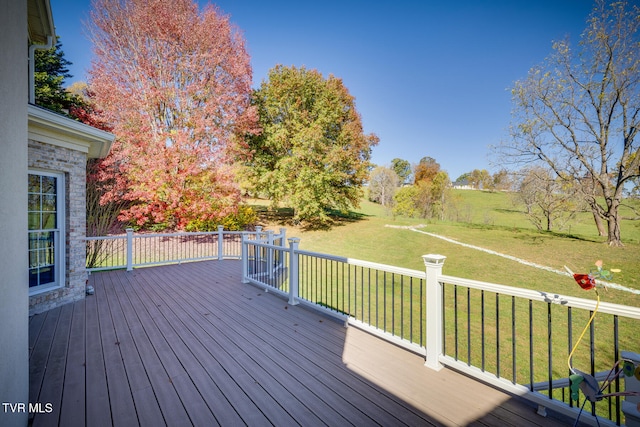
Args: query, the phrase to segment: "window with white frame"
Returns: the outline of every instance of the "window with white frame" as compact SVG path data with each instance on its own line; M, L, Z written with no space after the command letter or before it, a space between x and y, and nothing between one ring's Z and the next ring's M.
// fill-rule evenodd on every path
M29 289L31 294L63 286L64 282L64 225L65 221L64 210L64 175L60 173L29 171L28 192L28 225Z

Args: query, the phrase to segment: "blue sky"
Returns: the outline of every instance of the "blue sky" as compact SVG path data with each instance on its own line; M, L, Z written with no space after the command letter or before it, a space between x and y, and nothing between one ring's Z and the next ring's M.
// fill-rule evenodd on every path
M396 157L416 163L424 156L435 158L454 180L463 173L476 169L498 170L491 162L489 146L508 139L511 105L510 89L516 80L526 77L528 70L550 54L552 41L568 37L576 45L593 4L590 0L499 0L415 1L376 2L356 0L326 0L322 2L271 0L222 0L215 3L243 33L252 59L254 86L258 87L276 64L302 66L341 78L356 101L366 132L378 134L381 143L373 149L373 163L386 166ZM67 84L84 79L91 59L91 46L84 36L83 24L87 19L90 8L90 0L51 0L57 34L61 37L65 57L74 64L69 68L74 76Z

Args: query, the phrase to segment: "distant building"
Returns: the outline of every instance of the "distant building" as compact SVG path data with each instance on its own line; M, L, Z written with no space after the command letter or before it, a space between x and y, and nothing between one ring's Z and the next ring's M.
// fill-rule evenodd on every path
M475 188L471 185L467 179L459 179L453 183L453 188L455 189L474 190Z

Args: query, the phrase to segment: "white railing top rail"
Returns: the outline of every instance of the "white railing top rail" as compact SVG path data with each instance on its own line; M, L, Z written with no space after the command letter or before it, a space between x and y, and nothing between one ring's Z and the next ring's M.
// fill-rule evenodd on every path
M200 236L205 235L218 235L220 231L211 231L209 232L185 232L163 233L134 233L132 237L136 238L172 237ZM99 240L122 239L127 238L127 234L117 234L119 235L97 236L89 236L85 237L85 240ZM223 230L222 233L226 235L240 235L244 234L253 235L266 235L267 231L233 231ZM282 234L274 234L274 238L282 237Z
M123 235L98 236L86 236L84 239L87 241L108 240L125 239L126 240L127 236L126 234L122 234Z
M558 304L563 306L587 310L594 310L597 303L595 300L566 296L558 294L532 290L462 278L446 275L439 276L441 282L449 284L462 286L496 293L521 298L549 303ZM640 308L605 302L600 302L598 312L603 313L636 319L640 319Z
M332 255L301 250L297 250L297 254L303 255L345 263L362 267L374 269L385 272L399 274L420 279L425 279L425 272L417 270L383 264L367 261L351 258Z
M369 268L385 272L399 274L420 279L424 279L425 275L424 271L415 270L367 261L351 258L302 250L295 250L296 254L334 261L362 267ZM270 245L264 242L258 241L246 241L247 244L259 247L283 250L282 246Z

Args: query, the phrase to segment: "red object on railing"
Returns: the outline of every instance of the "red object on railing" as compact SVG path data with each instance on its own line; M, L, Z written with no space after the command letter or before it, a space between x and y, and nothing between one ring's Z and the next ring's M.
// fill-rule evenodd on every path
M573 274L573 276L575 280L583 290L588 290L592 289L596 287L596 283L595 279L592 275L588 274Z

